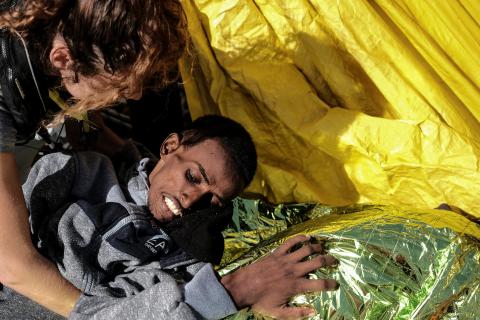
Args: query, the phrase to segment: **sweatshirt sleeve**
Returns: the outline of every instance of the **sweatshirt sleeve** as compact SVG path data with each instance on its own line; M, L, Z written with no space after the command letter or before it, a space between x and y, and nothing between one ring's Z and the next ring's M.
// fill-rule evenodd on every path
M100 290L96 290L93 295L82 294L69 318L73 320L100 319L104 320L131 319L145 320L150 319L219 319L237 311L227 292L217 279L211 265L207 264L198 271L190 282L185 285L178 282L170 275L157 269L152 273L152 268L148 267L139 268L128 274L116 277L115 280Z
M235 305L227 291L219 281L211 264L207 264L202 268L201 268L192 280L185 285L185 302L193 308L206 319L219 319L236 312L237 310Z

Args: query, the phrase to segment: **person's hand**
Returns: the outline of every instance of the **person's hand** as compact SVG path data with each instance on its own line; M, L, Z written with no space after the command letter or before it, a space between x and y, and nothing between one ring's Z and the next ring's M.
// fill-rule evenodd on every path
M282 245L267 256L252 264L222 278L221 282L233 298L238 308L249 306L261 313L279 319L297 319L314 314L314 309L306 307L290 307L286 304L292 296L301 293L336 289L338 285L336 281L327 279L315 280L304 278L307 274L321 267L334 265L337 261L330 255L319 255L307 260L303 260L310 255L322 253L322 245L309 243L309 237L304 235L298 235L285 241ZM292 252L293 247L303 242L307 242L300 248Z

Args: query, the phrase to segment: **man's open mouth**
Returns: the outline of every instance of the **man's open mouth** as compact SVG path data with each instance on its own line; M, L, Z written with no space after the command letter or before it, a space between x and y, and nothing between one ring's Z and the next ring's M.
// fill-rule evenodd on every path
M182 214L182 210L176 201L166 196L164 196L164 202L167 208L176 216L181 216Z

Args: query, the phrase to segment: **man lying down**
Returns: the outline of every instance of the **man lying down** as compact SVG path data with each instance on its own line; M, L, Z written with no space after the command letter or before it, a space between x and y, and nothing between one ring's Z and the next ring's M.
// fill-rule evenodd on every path
M311 312L309 308L285 308L288 298L300 292L336 288L336 282L332 280L306 280L303 275L324 265L334 263L334 258L322 255L305 262L303 258L322 249L313 244L306 243L303 250L289 251L300 242L308 242L308 237L298 237L285 244L282 249L263 260L222 278L217 275L209 262L218 263L223 253L223 240L221 232L231 218L230 200L241 192L252 180L256 167L256 151L251 138L242 126L229 119L217 116L207 116L194 121L190 129L180 134L171 134L162 145L158 164L144 158L127 176L118 177L110 160L100 154L89 152L69 154L58 153L45 156L34 165L23 188L29 212L33 242L42 253L56 263L63 276L83 292L69 318L74 319L167 319L220 318L233 313L239 308L248 306L277 317L301 317Z

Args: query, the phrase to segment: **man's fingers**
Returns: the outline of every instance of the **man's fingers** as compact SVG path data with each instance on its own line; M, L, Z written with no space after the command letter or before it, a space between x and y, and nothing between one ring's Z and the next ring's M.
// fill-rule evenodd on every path
M279 247L273 252L276 254L280 254L280 255L288 253L294 246L298 244L309 240L310 238L309 236L303 235L297 235L293 237L288 239Z
M312 279L303 279L297 288L298 293L311 292L315 292L328 290L328 291L337 289L339 285L335 280L331 279L320 279L316 280Z
M278 312L274 315L275 319L281 319L285 320L296 319L302 319L306 317L315 315L316 313L314 309L313 308L305 307L284 307Z
M327 266L334 266L339 263L338 262L333 256L327 255L319 255L309 260L299 263L298 264L298 274L301 275L306 275L306 274L314 271L319 268Z
M289 254L290 258L294 261L300 261L305 258L313 254L317 254L322 252L324 247L320 244L316 244L308 243L304 245L299 249Z

